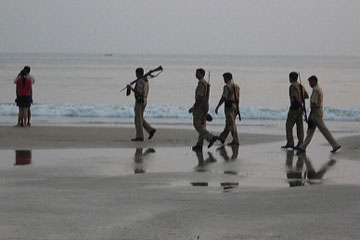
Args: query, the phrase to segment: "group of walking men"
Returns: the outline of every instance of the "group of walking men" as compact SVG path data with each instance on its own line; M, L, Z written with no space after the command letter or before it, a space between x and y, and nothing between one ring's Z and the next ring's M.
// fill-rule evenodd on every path
M224 73L223 76L225 84L222 95L215 110L217 114L220 106L224 103L225 107L226 125L222 133L218 136L211 134L206 128L206 121L212 118L208 113L209 107L209 100L210 86L208 82L204 79L205 75L205 70L201 68L198 68L195 75L198 82L195 92L195 102L188 112L193 114L193 123L194 127L199 134L197 143L191 148L195 151L201 151L202 149L204 140L209 141L208 148L210 148L218 139L223 145L230 131L233 139L228 145L239 145L236 123L236 117L238 114L240 119L239 106L239 101L240 87L233 82L232 73ZM143 114L147 103L147 99L149 91L149 86L148 79L144 75L144 71L141 67L135 70L137 79L134 89L131 85L127 86L128 91L133 92L135 99L135 122L136 136L131 141L144 141L143 128L147 131L149 135L148 139L151 139L154 135L156 131L144 118Z
M309 99L309 95L302 84L298 82L299 74L295 72L290 72L289 77L290 85L289 90L290 104L286 124L286 135L287 143L280 148L287 149L295 149L300 153L305 151L315 132L317 127L332 147L332 154L342 147L333 137L323 121L323 93L318 83L318 78L314 75L308 78L309 84L312 89L312 93L310 97L310 105L311 111L308 118L304 117L308 124L307 134L304 141L303 116L305 111L306 116L305 99ZM218 104L215 109L216 115L220 106L224 103L225 107L225 116L226 120L225 127L221 134L217 137L206 129L206 121L211 120L211 116L208 114L210 85L205 79L205 69L198 68L195 75L198 82L195 92L195 102L188 112L193 114L193 125L199 135L197 142L192 148L193 151L202 151L204 139L208 141L208 149L217 141L220 141L223 145L230 132L233 139L228 145L239 145L236 122L236 117L238 114L241 121L239 108L240 90L239 86L234 83L232 74L228 72L223 74L224 82L223 92ZM148 139L152 138L156 131L144 118L143 114L146 106L149 89L148 79L144 75L144 71L141 67L136 70L136 76L138 80L134 88L129 85L127 87L129 91L134 93L135 99L135 117L136 137L131 141L144 141L143 128L147 131L149 135ZM296 123L298 143L294 146L293 128Z
M290 87L289 86L290 107L288 113L286 124L286 133L287 143L281 148L286 149L296 149L300 153L305 152L307 147L314 135L316 128L319 128L320 131L332 147L331 153L334 153L341 148L340 144L335 140L323 121L323 92L318 83L317 76L313 75L308 78L309 84L312 89L312 93L310 99L310 105L311 111L307 119L306 112L305 99L310 98L304 87L298 82L299 74L295 72L291 72L289 75ZM307 134L304 141L303 118L303 114L305 114L305 119L308 124ZM293 128L296 123L298 143L295 147L294 145L293 132Z

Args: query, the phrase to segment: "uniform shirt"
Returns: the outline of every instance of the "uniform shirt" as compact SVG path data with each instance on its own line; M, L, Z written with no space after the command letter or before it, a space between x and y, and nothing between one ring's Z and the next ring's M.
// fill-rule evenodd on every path
M289 88L290 103L294 100L296 99L300 105L302 103L303 99L302 97L303 96L306 100L308 98L308 94L303 86L301 85L296 81L292 82ZM303 92L303 94L301 97L301 89Z
M222 97L223 97L225 101L230 101L235 102L234 85L233 81L228 83L223 87L223 92Z
M322 90L318 84L313 88L312 94L310 100L311 108L322 108L323 106L323 94Z
M200 79L198 82L197 89L196 87L195 94L195 100L199 100L202 101L206 100L207 94L208 83L203 79Z
M149 91L149 85L148 81L147 81L143 79L139 79L136 83L135 88L135 97L140 97L144 99L147 99Z

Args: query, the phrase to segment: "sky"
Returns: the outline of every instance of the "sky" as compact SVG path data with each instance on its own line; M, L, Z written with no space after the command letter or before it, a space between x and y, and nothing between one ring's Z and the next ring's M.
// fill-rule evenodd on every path
M360 56L360 0L355 0L0 0L0 52L13 53L105 53L132 54L218 54L241 55L275 55Z

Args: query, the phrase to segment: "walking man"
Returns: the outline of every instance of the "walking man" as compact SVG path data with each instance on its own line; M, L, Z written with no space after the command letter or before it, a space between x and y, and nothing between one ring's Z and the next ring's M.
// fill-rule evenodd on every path
M314 134L317 127L333 148L331 152L334 153L341 147L337 141L333 137L323 121L323 94L322 90L318 84L318 78L314 75L309 78L309 84L313 90L311 95L310 100L311 111L309 116L308 125L307 135L303 143L299 145L297 149L299 153L306 151L306 148L310 142Z
M294 148L293 129L294 125L296 124L298 142L297 147L302 143L304 139L303 118L303 114L305 106L304 105L304 100L310 98L304 87L297 81L298 77L298 73L294 72L289 73L290 88L289 86L290 107L288 113L286 124L286 135L287 141L285 145L281 147L285 149L290 148Z
M233 139L228 145L239 145L236 122L236 116L238 115L239 107L240 87L233 82L233 78L231 73L228 72L223 74L225 84L223 88L223 92L218 104L215 110L216 115L220 106L225 102L225 114L226 120L225 127L221 134L220 134L218 138L223 145L230 131Z
M146 107L147 103L147 99L149 91L149 85L148 80L144 75L144 69L142 68L137 68L136 71L136 76L138 80L137 81L134 88L131 87L131 85L127 85L127 88L134 92L135 100L135 106L134 110L135 114L135 119L136 137L131 141L144 141L143 131L143 127L149 134L148 140L149 139L150 140L154 135L156 131L144 118L144 111Z
M206 118L209 108L208 98L209 96L209 84L204 80L205 73L204 69L201 68L196 70L196 77L198 80L198 84L195 91L195 102L193 106L189 109L189 113L193 113L193 125L196 130L199 134L198 140L196 144L192 148L193 151L202 151L203 142L205 138L209 142L208 149L212 146L217 139L218 138L206 130Z

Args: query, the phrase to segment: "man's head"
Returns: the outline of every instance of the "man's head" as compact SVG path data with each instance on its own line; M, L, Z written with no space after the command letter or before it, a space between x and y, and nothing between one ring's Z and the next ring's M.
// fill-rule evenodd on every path
M196 71L196 78L200 80L201 79L203 79L205 75L205 70L201 68L198 68Z
M312 75L312 76L308 78L309 84L312 88L316 86L318 82L318 80L316 76L314 75Z
M226 83L230 82L233 78L231 73L229 72L227 72L223 74L224 82Z
M296 72L291 72L289 75L289 79L290 83L296 81L297 81L298 77L298 73Z
M136 77L139 78L143 77L144 75L144 69L142 68L137 68L136 71Z

